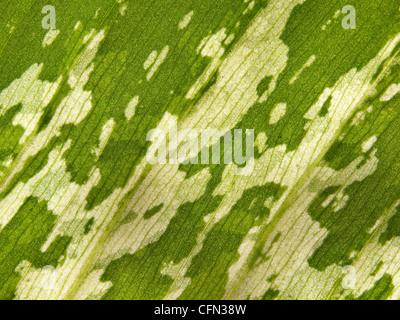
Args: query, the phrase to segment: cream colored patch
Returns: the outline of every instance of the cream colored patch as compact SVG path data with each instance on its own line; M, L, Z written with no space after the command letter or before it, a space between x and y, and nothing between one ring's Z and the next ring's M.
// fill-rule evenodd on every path
M119 11L122 16L125 16L127 8L127 4L125 3L120 7Z
M369 140L365 141L362 145L362 151L365 153L371 149L373 145L377 140L377 136L372 136Z
M194 13L193 9L192 11L191 11L183 17L181 21L180 21L178 26L179 30L181 30L187 27L191 20Z
M255 2L256 1L252 0L243 12L244 16L246 14L254 8Z
M158 69L159 67L164 61L167 56L169 50L169 46L167 44L162 50L152 65L151 69L150 70L146 76L147 81L149 81Z
M229 281L233 281L232 277L233 277L237 276L240 272L241 267L243 266L257 243L257 234L260 232L259 227L252 227L254 228L250 229L248 233L240 245L238 249L238 252L240 256L239 260L232 264L229 269L228 272L229 277Z
M144 70L147 70L154 63L157 56L157 51L155 50L153 51L152 51L145 61L143 65Z
M222 41L226 38L226 29L224 28L220 30L215 34L210 36L209 36L203 39L201 43L197 49L197 52L201 52L201 54L203 57L207 56L213 58L220 54L219 53L222 47L221 45Z
M310 108L304 116L304 118L311 120L313 120L312 121L307 123L307 129L308 129L312 122L314 120L315 120L318 115L318 114L325 103L328 99L332 92L332 89L328 88L326 88L321 95L316 103L310 107Z
M227 45L231 44L235 37L235 35L233 34L231 34L225 39L224 44L224 45L228 46Z
M112 117L111 119L106 122L102 129L102 132L99 138L99 146L95 149L93 151L97 158L99 158L103 151L111 135L116 123Z
M95 20L97 18L99 13L101 9L102 8L98 8L95 13L93 17Z
M87 34L84 36L83 41L84 45L86 43L92 38L96 31L94 30L96 29L91 29L91 31Z
M60 30L52 29L50 29L46 34L42 42L42 47L45 47L51 45L54 41L60 32Z
M74 29L76 32L82 25L81 21L79 21L75 24Z
M213 35L205 37L201 42L197 49L197 54L201 53L202 57L208 57L212 58L211 62L202 74L195 83L190 89L186 95L186 99L193 99L205 84L210 80L211 76L217 69L221 63L221 58L226 50L221 46L221 42L226 38L225 27Z
M139 96L135 96L128 104L125 110L125 115L127 119L128 120L129 120L134 116L136 109L137 106L139 102Z
M270 117L269 124L275 124L285 115L286 111L286 107L287 107L286 103L278 103L273 109L271 112Z
M289 82L290 85L292 85L297 79L304 70L309 67L313 64L316 58L315 54L314 56L313 54L301 68L300 68Z
M357 126L359 124L364 120L365 120L365 113L364 111L361 111L357 112L353 120L352 121L351 125L353 126Z
M381 95L380 101L384 102L389 101L396 95L400 92L400 84L392 84L385 92L382 96Z

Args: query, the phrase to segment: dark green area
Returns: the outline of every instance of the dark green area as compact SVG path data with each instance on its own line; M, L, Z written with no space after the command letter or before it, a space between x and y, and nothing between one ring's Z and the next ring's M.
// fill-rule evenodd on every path
M149 219L156 214L162 209L163 205L164 204L160 204L160 205L154 207L146 211L143 217L145 220Z
M90 232L95 221L94 217L90 218L87 222L84 227L84 233L85 235L89 233Z
M12 126L7 125L12 122L16 114L21 110L22 106L23 105L19 104L7 110L3 116L0 116L0 137L1 141L0 148L0 161L6 160L10 155L14 158L19 148L17 148L19 140L22 136L24 132L24 128L20 125ZM0 171L2 169L0 166Z
M320 110L318 114L318 116L322 117L326 116L329 110L330 105L331 107L332 96L329 96L329 97L325 102Z
M259 97L260 96L266 91L269 89L270 82L272 81L273 77L269 76L268 76L264 78L263 78L259 84L258 85L256 91L257 89L257 93Z
M264 294L262 298L262 300L272 300L276 299L277 295L278 296L280 291L279 290L275 290L270 288L270 289L267 290Z

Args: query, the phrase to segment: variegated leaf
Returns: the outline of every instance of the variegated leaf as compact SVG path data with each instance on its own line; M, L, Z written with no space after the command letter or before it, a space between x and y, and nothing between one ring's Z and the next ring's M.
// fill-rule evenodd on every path
M400 295L400 114L400 3L396 0L175 0L153 1L135 0L49 1L24 0L0 2L0 299L397 299ZM222 161L230 145L225 138L240 130L254 133L254 154L243 163L235 162L206 163L202 152L211 156L220 142L199 140L190 134L212 129L221 132ZM148 132L166 132L170 143L177 128L177 143L166 154L168 161L149 162L149 152L161 156L161 144ZM197 145L198 151L193 158L179 151L186 144Z

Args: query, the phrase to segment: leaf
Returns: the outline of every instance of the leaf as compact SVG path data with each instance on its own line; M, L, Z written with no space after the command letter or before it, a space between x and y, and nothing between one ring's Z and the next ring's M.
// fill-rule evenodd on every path
M400 17L398 1L293 0L151 1L35 1L2 2L1 6L0 59L0 299L395 299L399 298L400 228L400 143ZM254 132L254 155L241 161L225 162L226 151L238 140L237 132ZM197 141L187 129L197 133L212 129L220 131L221 162L206 163L203 153L213 158L218 142ZM166 163L149 161L149 152L162 160L162 150L150 132L166 132L170 143L174 139L171 132L177 126L179 143L169 145ZM189 149L199 142L198 154L179 153L184 144ZM351 21L349 5L355 8L355 25L347 28ZM176 151L180 161L171 161ZM48 4L55 8L55 17L51 13ZM229 145L229 135L236 140Z

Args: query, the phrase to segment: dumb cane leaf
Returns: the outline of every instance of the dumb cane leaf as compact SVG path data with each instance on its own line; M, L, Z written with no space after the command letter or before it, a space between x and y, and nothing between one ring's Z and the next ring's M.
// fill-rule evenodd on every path
M400 3L396 0L182 0L55 1L24 0L0 2L0 299L397 299L400 295L400 47ZM215 140L199 140L190 134L212 129L224 133ZM243 153L231 161L224 161L229 150L243 137ZM166 133L169 149L163 154L162 143L152 132ZM208 161L220 145L220 161ZM180 152L182 145L194 147Z

